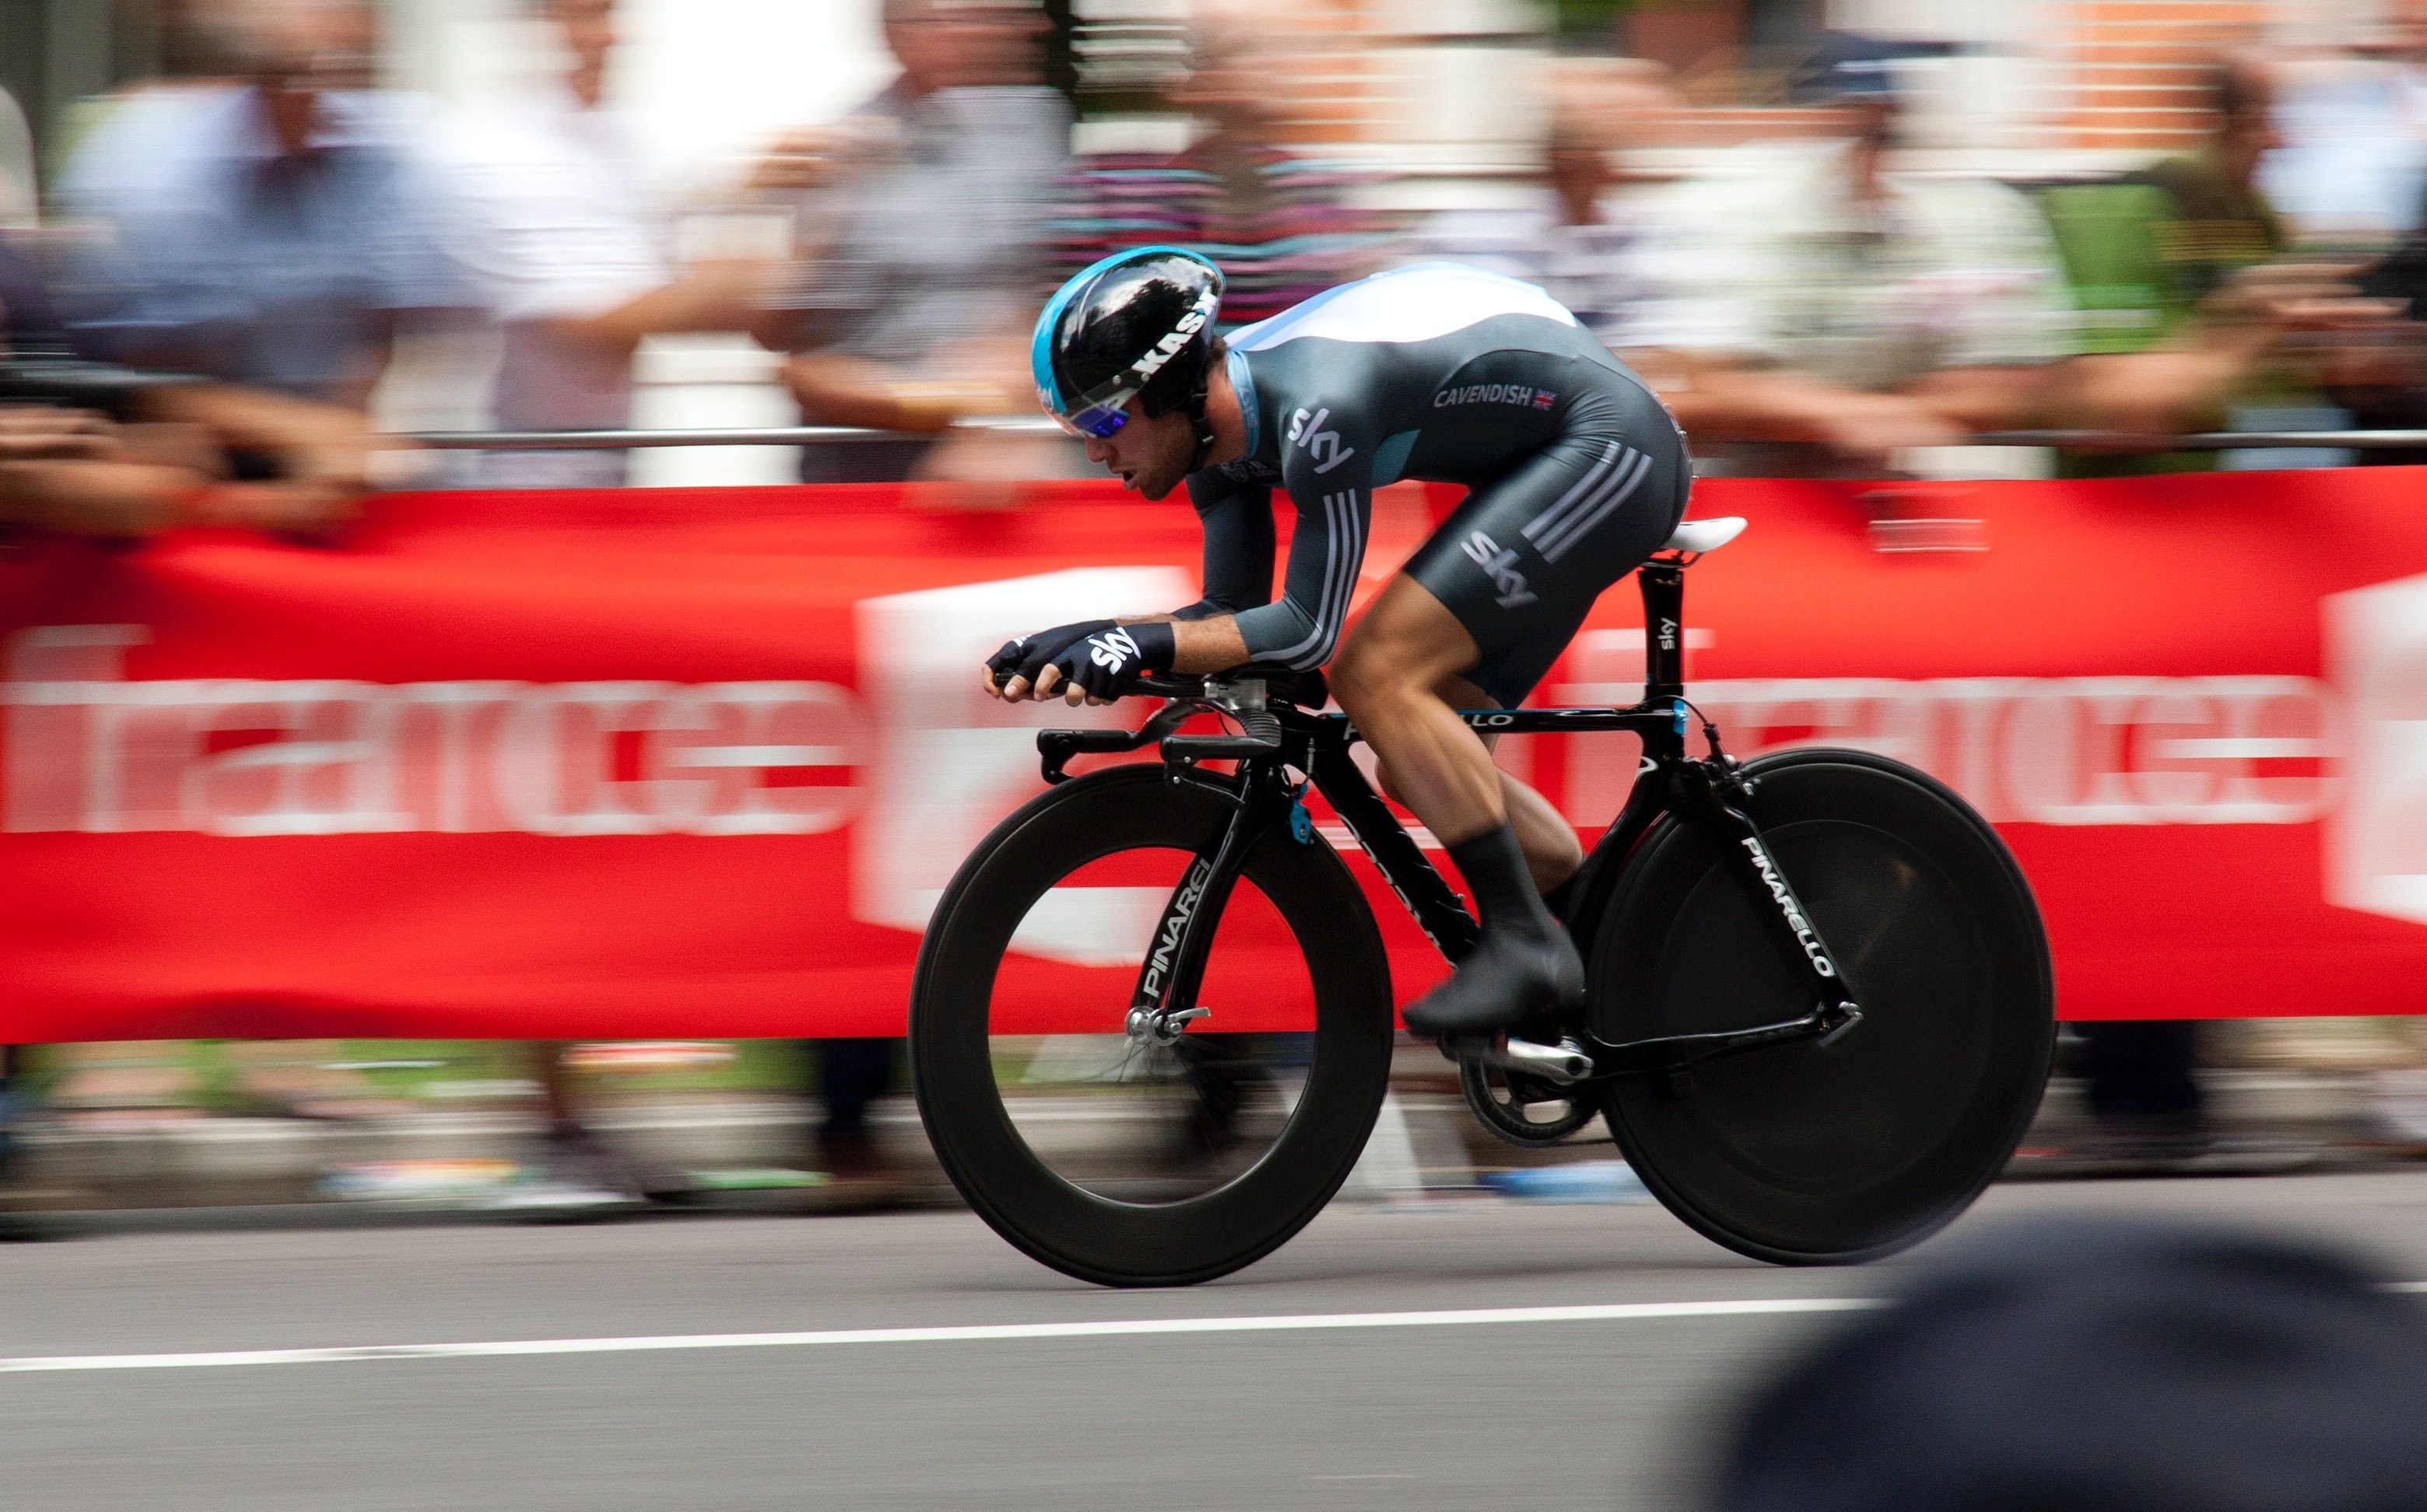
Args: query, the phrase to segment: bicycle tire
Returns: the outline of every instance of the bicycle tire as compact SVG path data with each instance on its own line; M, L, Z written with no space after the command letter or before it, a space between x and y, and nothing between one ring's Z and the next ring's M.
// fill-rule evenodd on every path
M1881 1257L1917 1243L1956 1218L2000 1172L2030 1125L2047 1079L2054 1046L2053 979L2044 929L2028 884L1996 833L1953 792L1917 770L1865 752L1802 749L1748 763L1755 792L1744 805L1819 930L1866 1016L1836 1043L1800 1042L1706 1062L1683 1074L1620 1077L1607 1085L1604 1111L1617 1142L1651 1191L1688 1226L1735 1252L1776 1263L1849 1263ZM1596 1032L1604 1041L1721 1031L1794 1018L1809 1010L1808 990L1762 913L1774 905L1729 865L1712 827L1674 813L1660 819L1633 852L1606 907L1588 970Z
M1380 933L1353 877L1327 842L1297 842L1279 825L1247 854L1242 878L1273 902L1304 956L1316 1005L1311 1064L1285 1127L1255 1163L1222 1186L1181 1201L1149 1204L1115 1200L1069 1181L1032 1151L1009 1114L990 1060L989 1009L996 975L1015 932L1039 896L1085 865L1128 850L1172 849L1210 854L1232 812L1218 797L1165 781L1161 767L1122 766L1061 783L1011 816L968 858L938 902L920 951L907 1033L916 1101L939 1162L970 1207L1004 1239L1043 1264L1080 1279L1115 1287L1185 1285L1212 1279L1255 1262L1293 1237L1328 1203L1360 1156L1387 1092L1393 1027L1390 982Z

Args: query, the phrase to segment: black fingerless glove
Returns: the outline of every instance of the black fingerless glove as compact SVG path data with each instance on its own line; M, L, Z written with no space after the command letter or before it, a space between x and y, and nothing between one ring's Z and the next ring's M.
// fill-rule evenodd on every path
M1100 631L1115 627L1116 622L1107 619L1065 626L1005 642L985 663L997 688L1002 688L1015 678L1024 679L1033 689L1042 669L1072 644Z
M1167 622L1103 627L1060 652L1051 661L1068 680L1093 698L1115 699L1133 691L1138 680L1148 674L1168 669L1176 652L1175 633Z

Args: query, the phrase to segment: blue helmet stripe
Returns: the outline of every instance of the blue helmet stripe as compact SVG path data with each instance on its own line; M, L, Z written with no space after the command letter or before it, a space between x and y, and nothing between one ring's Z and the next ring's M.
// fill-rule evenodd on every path
M1178 246L1160 244L1126 249L1100 259L1070 277L1047 301L1033 331L1031 354L1032 373L1040 399L1051 413L1066 414L1071 398L1062 393L1052 366L1052 333L1072 300L1097 276L1123 263L1148 255L1176 254L1214 266L1200 254Z

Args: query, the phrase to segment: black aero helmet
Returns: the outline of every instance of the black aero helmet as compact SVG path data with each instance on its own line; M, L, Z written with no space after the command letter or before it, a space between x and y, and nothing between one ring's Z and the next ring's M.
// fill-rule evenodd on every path
M1187 408L1196 423L1200 448L1211 444L1202 411L1214 318L1225 285L1222 273L1205 257L1178 248L1154 246L1120 252L1089 266L1066 283L1047 303L1034 328L1031 364L1041 404L1065 429L1083 436L1108 437L1122 426L1127 399L1139 396L1149 417Z

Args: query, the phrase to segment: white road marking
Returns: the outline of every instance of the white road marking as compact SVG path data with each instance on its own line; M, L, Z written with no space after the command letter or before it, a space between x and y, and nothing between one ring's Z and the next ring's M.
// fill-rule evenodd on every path
M1555 1324L1840 1312L1881 1306L1869 1298L1792 1298L1272 1316L1175 1318L949 1326L485 1341L154 1354L0 1358L0 1374L175 1370L446 1358L471 1358L827 1346Z

